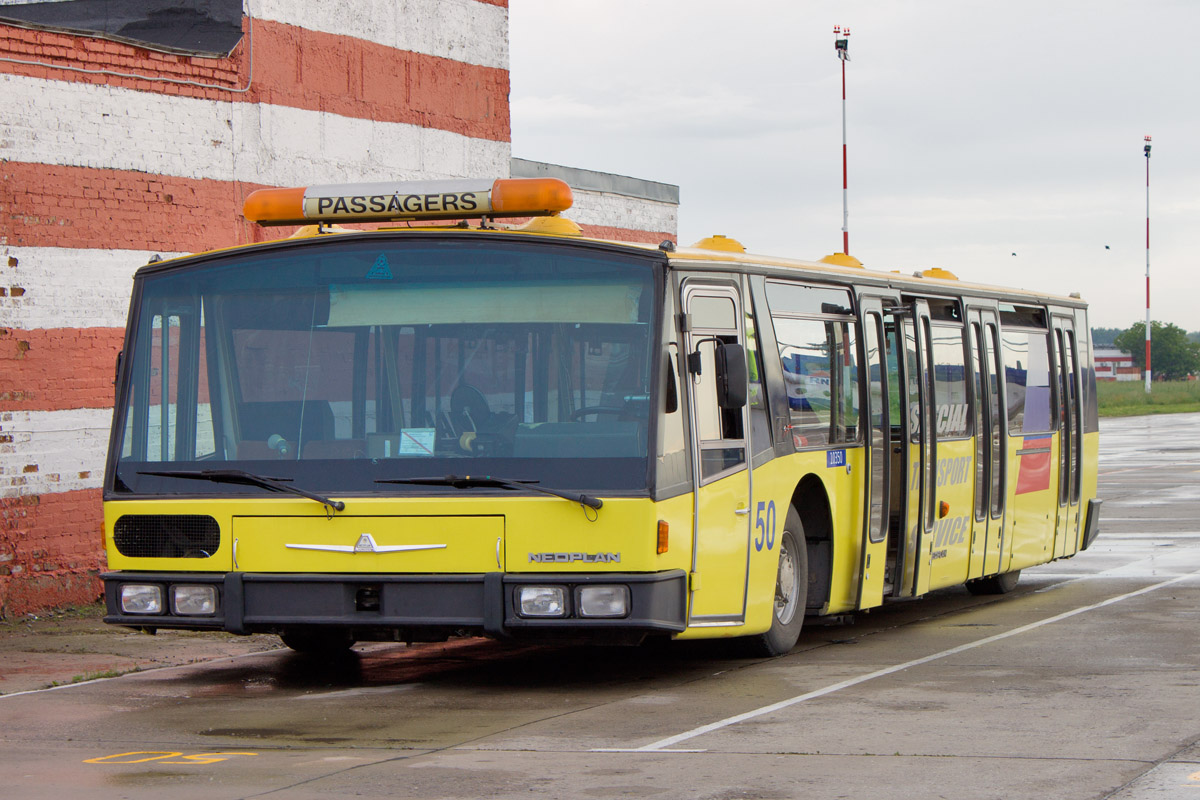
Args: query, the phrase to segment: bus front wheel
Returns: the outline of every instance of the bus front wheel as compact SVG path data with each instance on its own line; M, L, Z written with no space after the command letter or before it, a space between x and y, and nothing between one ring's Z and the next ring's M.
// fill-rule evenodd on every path
M808 573L807 549L803 526L798 513L794 507L790 506L779 542L779 557L773 605L772 625L768 631L757 636L747 638L745 642L747 655L770 657L786 654L796 645L802 628L807 605Z

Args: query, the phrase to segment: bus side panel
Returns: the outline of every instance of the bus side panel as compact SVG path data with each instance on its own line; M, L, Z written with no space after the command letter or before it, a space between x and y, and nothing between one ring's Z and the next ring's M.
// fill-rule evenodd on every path
M744 624L707 627L691 627L679 635L679 639L740 637L762 633L770 628L774 611L774 599L780 537L783 530L793 493L801 477L811 471L812 465L825 463L825 454L809 452L773 459L755 469L752 476L752 507L746 516L749 529L749 565L745 590L746 610ZM706 591L711 581L720 580L720 575L700 572L699 583ZM704 525L703 508L699 525Z
M829 494L832 550L829 567L829 591L824 600L823 614L846 613L857 608L861 578L862 548L865 505L862 499L869 475L866 464L866 449L861 446L846 448L845 467L826 467L821 477ZM821 565L810 563L810 574ZM872 564L871 569L883 569L884 564Z
M936 475L938 509L935 513L930 570L930 590L963 583L967 579L970 557L975 469L974 461L975 447L973 438L959 440L939 441ZM947 512L943 517L940 510L944 502Z
M1085 309L1075 309L1075 327L1079 352L1079 366L1083 389L1084 402L1083 425L1083 455L1081 467L1081 484L1080 513L1086 518L1088 502L1098 496L1098 453L1099 449L1098 408L1092 342ZM1083 546L1084 525L1081 521L1079 547Z
M809 514L810 523L806 528L809 557L810 588L817 580L829 584L828 596L821 598L826 614L853 610L857 595L858 567L863 509L860 499L865 472L864 449L859 446L825 451L807 451L774 459L755 469L753 476L753 507L749 516L751 532L750 563L747 589L745 625L725 627L691 628L678 638L727 637L754 635L769 630L773 616L778 563L779 543L793 495L802 480L811 475L819 480L828 498L829 531L824 508L798 508L802 518ZM816 576L814 550L829 553L828 575Z
M1009 436L1009 462L1012 466L1009 471L1008 504L1011 523L1011 545L1010 558L1004 571L1012 571L1052 561L1058 496L1057 490L1059 466L1058 435L1049 433Z
M823 613L842 613L854 610L857 601L864 507L861 500L866 476L865 451L862 445L821 451L806 451L773 460L754 472L754 512L751 516L752 528L751 567L746 628L764 632L769 626L773 612L778 560L778 542L793 495L803 479L812 475L820 482L828 502L828 519L825 508L811 507L798 508L805 530L808 550L810 605L820 605ZM773 538L764 520L764 529L757 528L760 510L764 515L773 514L776 529ZM821 584L828 587L823 596L813 597Z
M1098 467L1099 433L1094 431L1085 433L1083 437L1083 451L1081 484L1079 537L1078 546L1082 550L1088 504L1090 500L1096 499L1098 494Z

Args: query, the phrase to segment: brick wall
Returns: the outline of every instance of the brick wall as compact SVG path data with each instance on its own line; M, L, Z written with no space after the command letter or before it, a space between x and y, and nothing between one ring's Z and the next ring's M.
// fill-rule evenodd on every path
M182 56L98 38L0 25L0 268L0 617L97 598L104 564L100 489L112 410L112 382L134 271L156 253L167 256L269 238L240 218L242 198L259 187L343 181L507 175L510 154L506 0L364 0L337 4L337 13L297 0L258 0L239 46L224 59Z

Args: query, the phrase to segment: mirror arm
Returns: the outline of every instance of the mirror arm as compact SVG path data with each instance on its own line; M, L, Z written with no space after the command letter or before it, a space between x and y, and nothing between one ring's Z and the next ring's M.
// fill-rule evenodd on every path
M687 366L689 374L698 375L702 373L702 358L699 349L700 345L707 342L715 342L719 344L724 344L723 340L718 337L713 336L704 338L694 342L695 348L687 357Z

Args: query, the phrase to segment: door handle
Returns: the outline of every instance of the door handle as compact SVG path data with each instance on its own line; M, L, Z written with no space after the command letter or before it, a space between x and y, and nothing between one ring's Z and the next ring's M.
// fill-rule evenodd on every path
M750 514L750 508L739 508L734 511L735 514L741 516L746 516Z

